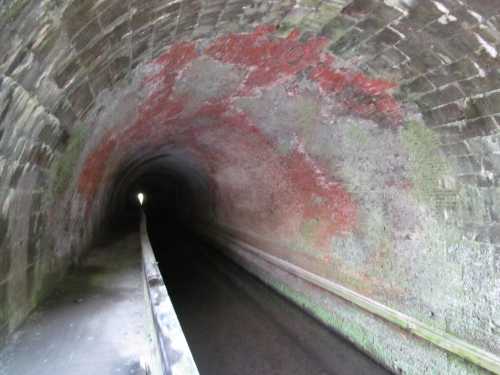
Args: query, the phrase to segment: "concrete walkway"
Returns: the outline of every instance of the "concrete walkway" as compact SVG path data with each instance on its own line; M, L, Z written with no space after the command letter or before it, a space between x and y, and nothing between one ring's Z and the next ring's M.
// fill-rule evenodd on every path
M125 374L130 375L145 374L140 366L140 358L147 352L144 325L145 310L141 274L141 259L138 235L131 235L108 246L94 249L82 265L68 275L55 292L27 321L0 352L0 375L92 375Z

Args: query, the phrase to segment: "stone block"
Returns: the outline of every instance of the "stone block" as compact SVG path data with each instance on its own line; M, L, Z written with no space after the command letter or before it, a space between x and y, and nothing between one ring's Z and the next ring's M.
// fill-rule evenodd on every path
M20 178L23 172L24 166L25 165L20 164L17 164L10 178L9 185L12 188L16 188L18 184Z
M34 165L44 168L48 166L48 162L50 157L50 151L42 144L36 144L32 149L28 155L28 160Z
M99 25L97 20L94 20L84 27L72 41L73 44L77 50L81 50L87 47L92 40L96 38L101 32Z
M449 74L456 80L460 80L469 78L478 74L478 69L470 59L466 58L448 65L445 68Z
M117 23L107 34L107 36L112 46L115 46L123 44L125 39L125 35L129 33L130 29L130 25L129 24L128 19L122 19L121 22Z
M476 12L480 14L484 17L487 18L488 16L500 13L500 3L499 3L495 1L483 0L467 0L466 2L468 6L475 10Z
M425 27L425 32L429 34L429 38L436 38L443 39L451 37L462 31L462 27L460 22L448 22L444 23L437 20L430 24Z
M373 17L369 17L367 18L366 18L362 21L356 24L356 28L360 29L365 36L366 37L370 37L371 35L384 28L385 25L383 21L379 19Z
M150 50L151 45L151 41L150 34L149 35L145 35L147 36L141 40L134 40L132 44L132 60L136 60L140 58Z
M347 5L342 11L342 13L348 15L352 17L361 17L370 14L378 4L378 2L371 0L354 0Z
M427 41L421 39L414 36L411 36L404 40L403 40L396 45L398 49L411 58L410 62L414 69L422 73L425 73L430 70L438 67L442 65L442 61L427 47Z
M80 71L81 67L77 59L73 58L68 62L58 71L55 73L54 80L59 87L62 88L66 87L69 82L73 80L79 71Z
M371 70L371 71L378 72L382 72L382 71L391 69L391 64L381 56L378 56L374 58L369 60L365 63ZM361 53L365 53L365 51L370 50L375 51L377 47L373 46L369 47L365 45L360 48Z
M434 89L434 87L430 81L424 76L421 76L401 86L401 89L404 93L409 94L415 94L422 93L430 91Z
M488 115L500 113L500 92L495 92L490 95L483 97L474 98L467 101L466 112L466 118L473 118L480 117Z
M500 58L497 56L493 56L485 50L481 49L480 51L476 53L475 57L475 61L481 68L484 73L490 75L498 74L500 70Z
M106 59L110 50L110 40L106 37L102 37L95 42L92 46L86 49L79 53L78 58L82 66L87 69L98 64L102 61Z
M474 137L485 136L490 135L496 133L499 129L495 121L490 117L485 117L474 120L466 121L465 125L461 128L461 135L463 139L473 138Z
M181 2L169 2L165 5L160 5L156 10L156 16L159 17L167 15L173 15L177 16L180 10L181 6ZM207 10L207 13L214 11L220 12L225 4L225 0L223 1L210 1L209 3L205 4L204 9Z
M130 58L127 53L127 55L122 55L117 57L113 59L109 67L109 71L111 76L111 79L113 84L119 81L128 75L129 71L130 63Z
M461 134L461 128L459 124L453 124L451 125L442 126L432 129L439 134L440 142L443 146L444 145L460 142L463 138Z
M421 0L418 2L418 6L414 6L410 8L408 17L404 18L406 22L412 25L416 25L418 27L423 27L421 26L427 24L432 21L437 19L442 16L442 12L429 0Z
M461 120L465 118L464 110L456 103L452 103L446 105L427 112L423 112L424 121L427 125L432 127L449 123Z
M167 27L159 28L155 30L154 39L154 49L160 49L162 50L168 46L168 43L172 41L175 35L175 26L171 26Z
M352 52L353 49L362 41L365 36L362 32L354 28L349 30L349 32L345 34L341 37L335 42L329 48L332 53L341 55L347 52Z
M424 95L417 100L417 102L422 109L427 110L439 106L453 102L463 98L463 93L459 90L457 86L449 85L444 88L440 89L434 91Z
M470 154L470 152L467 146L464 142L457 142L457 143L441 146L441 149L446 155L451 156L465 156Z
M388 28L385 28L375 36L369 40L370 44L372 41L377 44L381 45L390 46L396 44L399 40L400 42L400 35L394 31ZM386 54L384 51L384 55Z
M456 78L449 72L443 67L439 67L431 72L426 73L425 75L428 79L434 85L437 87L441 87L442 86L456 81Z
M153 21L153 17L155 13L154 9L150 8L146 8L144 9L140 9L132 13L133 14L131 18L130 24L131 30L136 31L144 27L149 26L150 26L152 21Z
M180 17L181 20L187 18L197 17L200 12L202 8L202 4L200 0L184 0L182 4L182 11ZM246 6L252 6L253 4L251 0L241 0L236 2L232 2L230 6L235 7L242 9Z
M88 79L93 91L96 96L103 90L111 87L111 79L109 73L106 69L96 69L94 72L90 73Z
M229 22L237 20L239 16L243 14L243 8L247 6L252 6L252 0L243 0L241 1L228 3L220 16L219 22ZM181 13L181 18L184 11L184 6Z
M93 101L93 96L89 84L85 81L78 87L68 96L68 100L71 104L71 105L77 116L81 116L88 108Z
M83 30L85 26L95 19L96 15L93 9L94 1L90 0L74 0L68 5L63 14L63 23L64 27L67 32L70 39L74 37L78 34Z
M354 25L354 21L343 16L339 16L334 18L324 25L320 33L321 35L326 37L332 41L332 43L338 41L341 37L347 33L350 28Z
M67 128L71 127L76 123L77 119L77 118L70 105L67 101L63 100L61 100L58 104L56 108L54 110L54 114L58 119L60 123L62 126Z
M468 80L460 81L460 86L466 95L470 96L485 93L496 90L500 88L500 78L499 73L495 72L489 74L485 77L476 77Z
M103 26L111 24L115 22L120 18L128 16L129 8L129 1L125 0L117 0L112 2L110 6L109 6L104 10L102 12L99 16L100 21Z
M371 12L371 16L377 18L375 19L381 20L384 24L388 24L400 17L404 15L394 7L387 5L383 2L378 2Z
M456 59L462 58L464 56L472 56L481 46L475 35L469 30L463 29L460 33L446 40L446 46Z

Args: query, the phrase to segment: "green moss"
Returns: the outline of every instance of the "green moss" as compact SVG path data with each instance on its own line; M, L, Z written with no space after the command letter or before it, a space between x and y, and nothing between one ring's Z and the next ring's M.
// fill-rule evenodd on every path
M0 21L3 22L10 22L15 21L20 14L30 1L31 0L13 0L9 5L5 6L4 10L0 16Z
M448 353L448 373L460 375L491 375L492 373L474 364L469 362L458 356Z
M410 173L410 177L414 187L414 191L417 199L426 203L434 203L436 192L439 188L439 181L448 171L447 165L441 156L439 150L439 142L436 134L422 124L415 122L411 122L401 131L402 142L409 153Z
M306 241L310 241L313 240L314 236L315 230L318 224L318 219L309 219L311 220L306 220L301 226L300 231L301 235Z
M332 310L327 309L302 293L292 289L283 283L267 276L263 279L281 294L307 311L325 324L343 335L357 346L371 355L377 360L388 365L392 368L402 368L406 373L413 374L419 373L421 368L414 365L411 360L406 361L402 358L402 362L398 363L393 351L385 344L384 336L380 336L381 333L386 335L385 331L378 330L376 326L371 325L363 313L359 313L352 309L338 305ZM475 362L486 368L488 364L483 362L482 359L470 353L462 353L458 351L456 355L447 352L447 361L439 362L434 364L439 371L434 373L444 373L485 375L489 372L470 362ZM393 320L403 327L407 322L403 320L399 320L397 316L393 316ZM430 335L429 341L435 343L440 338Z
M75 131L71 136L65 151L54 164L52 169L53 183L53 192L55 196L59 196L65 192L69 185L75 169L76 164L81 154L87 138L87 131L85 127L77 127Z
M301 0L300 2L299 0L299 5L305 7L314 8L312 7L316 7L322 2L319 0Z
M319 32L325 25L339 14L342 9L338 7L330 4L324 4L319 6L317 10L307 15L301 22L300 27L308 31Z
M48 264L42 261L38 261L34 266L33 272L35 273L34 278L33 285L33 289L31 292L31 305L34 309L40 302L44 300L47 295L51 292L53 287L59 279L58 275L54 271L49 268Z

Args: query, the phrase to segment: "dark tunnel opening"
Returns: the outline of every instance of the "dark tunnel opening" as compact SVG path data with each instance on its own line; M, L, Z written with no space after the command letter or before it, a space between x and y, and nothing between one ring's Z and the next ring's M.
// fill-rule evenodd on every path
M183 275L190 273L189 269L201 246L202 238L198 230L213 217L215 189L208 175L192 156L182 150L162 149L152 152L142 152L127 159L117 173L110 187L109 200L103 221L102 239L116 239L139 229L142 211L147 219L147 229L152 247L166 285ZM138 199L142 193L142 204ZM203 243L207 243L207 239L203 237Z
M207 221L213 216L214 208L214 188L207 174L189 154L179 150L163 149L150 153L139 153L124 162L115 177L109 189L109 199L103 221L104 235L118 235L138 230L142 208L148 219L148 228L152 237L154 228L170 236L182 233L194 233L199 224ZM143 194L144 200L141 206L138 197L139 193Z
M138 230L142 209L147 219L147 228L151 244L167 289L198 368L201 374L262 374L266 373L285 374L334 373L345 374L386 374L385 370L333 332L285 298L279 295L232 260L224 256L221 245L208 240L199 230L214 216L216 190L205 172L190 155L178 150L163 150L129 159L115 178L105 219L107 231L116 235ZM143 203L139 202L139 194L143 194Z

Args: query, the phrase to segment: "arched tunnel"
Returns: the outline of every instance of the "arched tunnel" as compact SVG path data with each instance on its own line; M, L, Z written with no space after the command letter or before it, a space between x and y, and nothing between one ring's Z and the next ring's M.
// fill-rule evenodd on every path
M113 373L124 363L97 372L88 367L102 355L97 341L113 336L113 351L101 356L110 362L142 345L142 327L136 325L147 309L143 299L140 224L145 216L150 241L166 287L201 374L300 374L307 373L500 374L500 2L493 0L0 0L0 374ZM98 320L108 304L115 317ZM78 341L87 354L78 359ZM78 327L77 310L87 323ZM140 370L135 361L129 373Z

